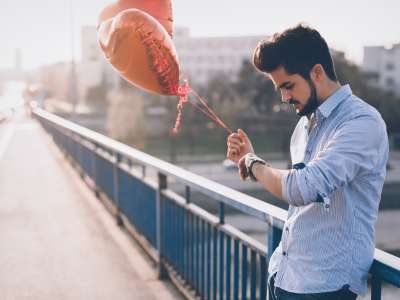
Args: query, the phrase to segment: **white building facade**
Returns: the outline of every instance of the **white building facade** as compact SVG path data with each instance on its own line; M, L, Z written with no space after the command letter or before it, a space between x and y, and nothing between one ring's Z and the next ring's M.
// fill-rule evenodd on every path
M80 94L84 95L88 88L101 84L102 82L106 82L111 87L117 87L119 83L120 77L118 74L106 60L102 53L97 40L97 31L95 26L84 26L81 30L81 61L77 67L78 71L77 70L80 87Z
M364 56L362 66L363 71L370 73L376 76L372 76L371 83L380 88L391 92L400 97L400 43L398 43L389 48L382 46L370 46L364 47Z
M189 80L200 84L204 84L215 76L219 74L230 80L235 80L244 60L251 60L255 48L260 41L266 38L266 36L248 36L226 37L192 37L188 28L175 28L173 40L177 51L181 70L181 78L189 78Z

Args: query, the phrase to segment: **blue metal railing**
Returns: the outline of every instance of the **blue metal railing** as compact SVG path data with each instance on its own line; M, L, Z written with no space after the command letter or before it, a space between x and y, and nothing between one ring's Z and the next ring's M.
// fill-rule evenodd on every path
M123 219L125 225L133 227L135 232L146 240L140 239L142 245L159 265L159 278L169 276L187 296L198 296L202 299L267 299L267 263L271 254L280 241L283 225L287 215L284 210L189 172L111 139L36 108L34 114L59 147L65 152L86 180L90 182L98 195L105 195L112 203L118 220ZM370 271L371 277L371 299L381 299L381 291L382 283L388 283L400 288L400 259L376 248L374 261ZM225 223L225 209L226 205L263 221L268 227L266 246L230 225ZM192 190L199 191L219 203L219 212L218 217L191 203ZM168 180L183 183L187 189L184 197L168 189ZM156 179L147 175L146 168L150 168L157 173ZM141 171L136 170L139 165Z

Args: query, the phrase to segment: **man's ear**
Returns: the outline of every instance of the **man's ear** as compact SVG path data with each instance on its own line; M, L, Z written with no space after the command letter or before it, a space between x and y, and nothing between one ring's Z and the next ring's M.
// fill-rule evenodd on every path
M315 82L320 82L323 78L325 76L325 72L323 66L321 64L317 64L313 66L310 72L310 78Z

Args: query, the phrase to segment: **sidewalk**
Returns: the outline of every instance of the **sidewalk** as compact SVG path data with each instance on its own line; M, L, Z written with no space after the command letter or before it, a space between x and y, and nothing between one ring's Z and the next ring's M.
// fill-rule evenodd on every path
M1 299L162 299L182 299L170 283L157 280L157 274L151 262L134 242L116 226L115 222L76 174L62 155L35 121L20 118L7 128L8 137L5 150L0 155L0 283ZM0 145L4 136L0 134Z

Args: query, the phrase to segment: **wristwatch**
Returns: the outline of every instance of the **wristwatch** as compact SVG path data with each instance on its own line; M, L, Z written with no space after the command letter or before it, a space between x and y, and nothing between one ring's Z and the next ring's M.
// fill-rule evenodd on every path
M249 176L251 180L256 182L257 180L252 171L252 169L255 163L259 163L264 165L268 165L269 166L265 161L254 154L252 153L250 153L246 155L245 160L245 165L247 173Z

